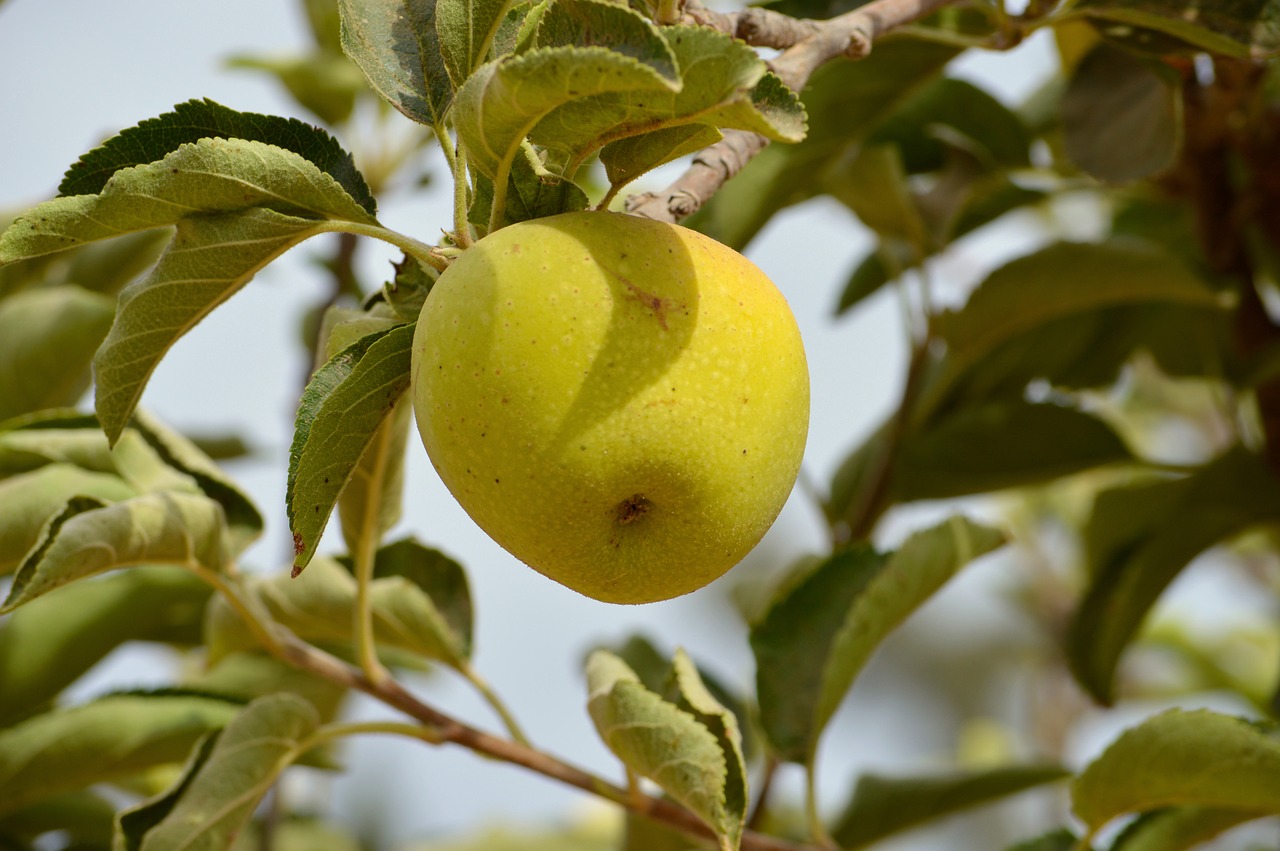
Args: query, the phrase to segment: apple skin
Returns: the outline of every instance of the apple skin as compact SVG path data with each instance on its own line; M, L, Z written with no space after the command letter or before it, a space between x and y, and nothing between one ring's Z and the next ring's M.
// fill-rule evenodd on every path
M614 213L584 211L523 222L498 230L466 250L435 282L418 321L412 351L412 396L418 427L428 455L446 486L475 522L507 551L546 576L598 601L635 604L674 598L704 586L734 566L757 544L776 518L794 485L805 445L809 414L809 377L799 329L782 295L760 270L736 252L688 228Z

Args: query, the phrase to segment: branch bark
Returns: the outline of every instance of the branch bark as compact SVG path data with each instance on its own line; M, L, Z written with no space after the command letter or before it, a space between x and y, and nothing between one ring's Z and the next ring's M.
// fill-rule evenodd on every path
M825 63L841 56L856 60L869 54L876 39L890 30L916 20L947 4L953 0L874 0L860 8L826 21L799 20L758 8L736 13L715 13L697 4L687 8L686 16L691 22L715 27L757 46L783 48L783 52L770 63L771 68L792 90L801 91L813 73ZM768 138L747 131L728 130L721 141L696 154L687 172L660 192L633 194L624 205L628 213L674 223L697 211L715 192L769 144Z

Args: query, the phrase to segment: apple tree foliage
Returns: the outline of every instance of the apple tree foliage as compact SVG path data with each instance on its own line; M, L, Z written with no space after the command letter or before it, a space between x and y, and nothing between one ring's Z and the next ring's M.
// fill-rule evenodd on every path
M7 576L0 620L0 847L8 849L361 848L331 819L258 806L293 765L336 771L336 741L382 732L473 749L616 803L627 815L620 832L482 837L473 848L753 849L857 848L1033 788L1060 806L1059 828L1016 845L1020 849L1184 850L1280 809L1275 670L1240 664L1239 653L1275 660L1277 626L1215 643L1152 616L1168 586L1210 549L1214 571L1244 573L1253 593L1274 599L1280 498L1280 180L1280 3L1275 0L1033 0L1014 10L999 0L778 0L728 14L668 0L306 0L315 47L299 58L238 57L233 64L275 76L316 124L193 99L112 137L67 169L57 197L15 217L0 236L0 574ZM637 639L588 655L582 701L627 784L596 776L535 747L470 662L473 604L464 567L417 538L386 539L402 512L412 326L437 274L475 239L512 222L617 202L650 170L708 149L744 137L756 140L742 171L697 200L686 223L741 251L782 210L822 195L848 207L875 236L875 246L848 273L832 321L889 287L903 300L912 350L899 406L812 493L830 530L830 549L779 571L744 632L756 662L754 689L734 694L707 672L716 664ZM1174 707L1133 723L1086 765L1066 764L1061 739L1042 735L1013 760L860 776L842 813L819 812L816 763L844 755L823 734L881 643L967 564L999 548L1029 577L1023 607L1054 641L1038 676L1072 695L1053 709L1068 718L1156 693L1174 704L1210 688L1230 695L1238 713ZM297 559L276 573L242 572L238 559L264 529L261 513L217 462L243 447L180 435L140 407L151 372L175 342L274 259L318 236L333 304L308 319L317 364L300 397L285 494ZM456 191L444 238L396 233L378 222L377 198L426 145L438 148ZM1061 71L1028 101L1010 106L947 70L962 53L1009 50L1033 34L1055 42ZM63 693L118 645L157 642L198 660L169 688L68 701ZM944 308L931 297L931 275L1010 220L1037 223L1044 238ZM507 724L498 734L444 714L399 685L427 667L450 669L476 687ZM415 121L423 132L365 164L341 147L359 102L382 100L381 125ZM919 501L961 499L954 515L886 549L876 534L888 512ZM873 48L862 58L827 56L798 73L773 73L850 19ZM381 287L359 282L351 256L367 237L392 243L404 257ZM1038 528L1052 522L1072 541L1065 578L1037 561ZM344 721L344 699L359 690L404 713L403 722ZM1174 423L1211 436L1172 460L1160 434ZM800 801L769 790L789 765L808 778ZM346 552L321 552L321 534L336 512ZM981 524L963 516L971 504L1003 507ZM1147 676L1153 653L1174 664L1174 674ZM1092 230L1066 227L1083 206Z

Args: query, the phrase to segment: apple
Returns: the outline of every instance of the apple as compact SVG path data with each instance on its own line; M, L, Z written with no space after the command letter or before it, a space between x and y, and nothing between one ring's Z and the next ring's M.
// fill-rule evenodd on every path
M499 229L467 249L437 280L418 320L412 352L412 399L419 430L429 457L448 489L479 526L512 555L557 582L600 601L635 604L673 598L707 585L743 559L774 522L796 481L807 434L810 383L799 329L781 293L755 265L721 243L680 226L614 213L582 211L529 221Z

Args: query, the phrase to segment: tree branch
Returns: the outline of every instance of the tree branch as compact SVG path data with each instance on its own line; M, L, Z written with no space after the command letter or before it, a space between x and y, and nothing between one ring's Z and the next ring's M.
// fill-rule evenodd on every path
M687 8L686 17L692 22L717 28L754 45L783 48L783 52L770 63L771 68L792 90L801 91L813 73L825 63L841 56L857 60L868 55L875 40L891 29L915 21L953 0L875 0L855 10L827 21L800 20L766 10L750 9L736 13L714 13L695 2ZM698 210L726 181L735 175L770 142L759 134L729 129L722 140L697 154L686 173L660 192L631 195L624 204L628 213L674 223Z

